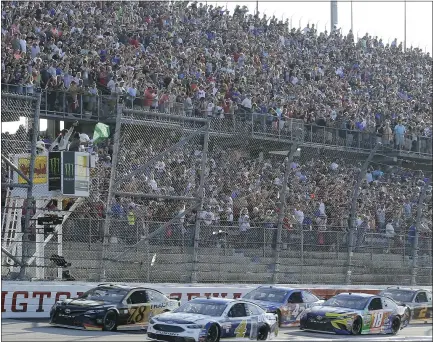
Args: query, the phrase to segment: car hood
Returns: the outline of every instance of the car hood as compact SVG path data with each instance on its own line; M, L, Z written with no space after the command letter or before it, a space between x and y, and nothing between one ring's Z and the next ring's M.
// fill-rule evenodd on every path
M191 313L165 313L154 317L154 320L159 322L163 322L169 324L191 324L199 322L199 321L212 319L212 317L204 315Z
M85 299L67 299L60 303L61 306L79 308L93 308L91 309L98 308L102 308L107 306L111 306L115 305L115 304L102 301L89 300Z
M336 315L342 315L355 314L359 312L361 310L354 310L356 309L338 307L328 306L316 306L307 311L307 313L324 316L327 314Z
M283 305L282 303L265 301L255 300L249 300L248 298L248 301L256 304L265 309L269 311L276 310L282 306Z

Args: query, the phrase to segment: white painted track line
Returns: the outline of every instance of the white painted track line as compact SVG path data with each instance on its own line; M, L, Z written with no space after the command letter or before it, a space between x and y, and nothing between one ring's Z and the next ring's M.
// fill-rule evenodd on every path
M106 341L148 341L145 333L140 331L134 332L114 332L88 331L60 328L50 326L46 321L41 321L7 320L2 320L2 341L32 341L36 342L63 341L95 341L93 342ZM346 341L354 341L373 342L388 341L423 342L432 340L432 324L412 324L404 329L397 336L375 335L369 335L357 337L353 336L340 336L307 332L301 331L295 328L284 328L280 330L279 337L276 341L315 341L319 342Z

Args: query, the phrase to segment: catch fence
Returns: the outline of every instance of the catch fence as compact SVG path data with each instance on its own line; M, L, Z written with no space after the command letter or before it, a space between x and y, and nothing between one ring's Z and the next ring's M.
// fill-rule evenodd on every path
M196 226L195 222L175 223L166 227L162 234L154 236L141 246L136 245L145 235L153 233L168 221L152 221L140 220L136 226L130 226L126 220L121 220L116 223L123 227L124 238L112 243L110 247L111 256L121 256L108 262L106 277L109 281L126 282L189 282L192 276L194 264L193 258L194 240ZM275 272L275 255L277 239L277 228L269 226L268 222L257 222L246 233L240 231L239 225L224 223L200 226L200 238L198 262L198 281L218 283L232 282L241 283L271 283ZM348 238L347 227L336 227L330 226L324 231L315 225L286 229L282 233L278 275L280 283L308 283L327 284L344 283L346 277ZM357 240L354 245L355 272L352 276L352 284L410 284L413 246L405 234L395 234L392 238L385 234L366 231L362 240ZM67 261L71 263L70 272L75 279L86 281L99 281L102 248L104 220L98 219L70 218L64 226L63 233L63 255ZM423 234L420 240L419 269L424 268L427 273L432 264L431 234ZM53 263L47 264L47 277L57 278L57 266ZM418 285L429 284L428 274L418 273ZM46 248L47 258L57 250Z
M45 276L53 280L62 274L52 256L61 250L71 276L77 280L92 281L287 283L413 284L414 269L417 284L426 284L431 274L431 228L415 230L420 237L417 243L408 232L409 226L390 237L375 220L377 208L368 203L381 198L382 187L394 193L398 184L387 178L369 180L367 174L382 169L387 174L411 173L410 186L424 188L413 181L432 176L408 170L385 158L380 166L375 158L389 152L371 139L358 139L350 146L336 138L341 131L329 135L324 127L307 135L310 127L296 120L286 120L284 127L263 116L238 115L230 119L189 117L185 108L172 106L164 113L130 105L114 97L109 102L110 117L117 117L111 160L101 158L92 174L91 197L75 202L74 210L63 225L61 238L54 234L44 249ZM418 188L412 201L425 203L420 215L415 215L413 224L421 228L431 217L431 197L422 197ZM35 274L32 266L26 269L29 274ZM41 241L30 241L31 248ZM427 194L432 188L424 184Z

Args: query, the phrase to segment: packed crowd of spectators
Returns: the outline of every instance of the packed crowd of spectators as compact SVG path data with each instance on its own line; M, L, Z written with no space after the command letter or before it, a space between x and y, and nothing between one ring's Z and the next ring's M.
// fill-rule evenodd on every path
M432 135L431 107L432 89L431 57L420 50L412 47L403 53L402 43L385 44L381 39L366 34L355 43L353 32L343 35L340 30L318 33L314 26L289 30L288 21L283 22L265 15L261 17L250 14L246 7L237 7L233 14L221 7L187 2L88 2L2 2L2 85L11 84L16 91L32 93L36 87L48 90L46 108L54 111L63 108L72 113L78 110L92 114L96 107L97 96L103 94L123 94L126 106L137 106L153 109L177 111L179 103L187 115L222 117L229 118L247 112L269 114L273 119L298 118L307 122L366 132L377 132L384 140L411 151L413 142Z
M227 119L257 113L268 115L272 123L292 118L309 124L376 133L384 143L412 151L413 142L432 135L431 101L432 87L431 57L420 50L411 48L404 52L401 43L384 44L382 40L367 34L355 42L352 31L345 35L339 30L318 33L314 26L290 30L287 23L273 18L252 16L245 7L239 7L231 14L223 8L185 2L2 2L2 88L30 94L39 88L47 92L46 108L53 111L84 112L93 113L98 96L106 96L110 108L114 97L122 96L125 106L174 112L183 111L186 115ZM253 226L276 227L283 170L283 161L267 157L254 159L239 152L216 147L209 155L205 186L206 204L200 216L206 226L230 225L244 231ZM283 226L288 230L300 228L336 229L344 234L347 225L353 184L360 166L346 160L331 160L322 155L296 162L289 178L288 206ZM406 233L413 223L414 211L409 210L417 201L424 174L376 165L369 173L363 186L356 224L366 230L385 233L391 222L396 232ZM201 154L199 146L190 146L183 151L171 154L123 187L124 192L137 191L169 195L192 196L198 188ZM131 214L145 221L166 220L184 209L185 202L174 208L163 201L116 198L111 208L100 209L106 200L112 153L112 140L96 147L99 157L96 169L100 192L95 203L99 217L109 214L137 225L137 220L129 221ZM163 139L150 141L134 140L121 155L119 173L128 174L151 156L168 147ZM197 216L189 214L179 222L193 225ZM431 203L425 215L431 218ZM90 205L82 210L92 211Z
M191 203L178 201L158 200L136 197L116 196L107 211L112 218L112 235L124 238L132 243L177 215L182 215L164 231L166 241L184 239L191 244L197 217L201 222L203 240L208 241L219 230L249 235L244 239L251 242L263 240L263 229L268 232L270 244L275 239L285 167L282 156L260 155L254 158L246 149L216 146L209 152L205 172L204 192L205 198L203 211L197 213L196 209L183 216L183 212ZM283 221L283 239L290 242L292 236L298 235L301 229L308 232L306 243L312 245L323 245L333 249L338 240L342 247L347 240L353 189L363 161L348 155L342 155L338 158L329 156L321 150L306 150L289 165L290 170L287 187L286 206ZM395 166L371 164L362 182L358 203L357 215L352 222L356 232L354 239L357 245L363 245L367 236L395 241L395 246L404 246L412 239L417 207L421 190L432 175ZM189 144L174 152L167 154L161 159L120 184L119 190L126 193L141 193L165 196L197 196L201 173L202 147L197 144ZM173 144L168 138L134 139L126 134L119 155L117 177L127 175ZM422 214L424 218L420 230L421 235L431 237L431 225L432 209L430 185ZM110 168L109 158L103 161L106 169ZM101 202L107 203L105 195Z

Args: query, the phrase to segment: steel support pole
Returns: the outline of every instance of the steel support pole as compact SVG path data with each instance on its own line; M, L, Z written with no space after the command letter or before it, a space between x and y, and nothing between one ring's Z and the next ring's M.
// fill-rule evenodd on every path
M286 202L287 192L287 184L289 176L290 170L290 163L292 162L295 152L297 151L298 145L297 143L293 143L287 158L285 161L285 170L283 179L282 190L280 198L280 203L278 217L276 244L275 256L274 263L273 282L274 284L278 283L278 279L280 262L280 255L282 240L282 235L283 223L285 215Z
M100 271L100 281L105 283L106 279L106 261L108 252L108 248L110 241L110 236L111 216L108 212L112 204L112 200L114 196L114 190L116 175L116 169L118 160L118 156L120 143L120 138L122 118L122 106L119 102L119 98L117 98L116 107L117 111L115 129L111 171L110 175L109 188L107 196L107 203L105 209L107 213L104 223L104 233L102 251Z
M202 159L201 162L201 171L199 187L198 191L199 203L199 208L196 214L196 220L194 236L193 259L191 278L191 283L197 283L198 263L198 258L199 242L200 236L201 220L200 215L203 209L204 199L204 191L205 175L207 159L208 150L209 134L210 122L208 122L205 127L204 138Z
M174 200L187 201L196 200L196 197L180 196L160 195L156 194L136 193L127 192L119 191L114 191L114 194L120 196L125 197L138 198L159 199L167 199Z
M14 261L14 263L22 267L23 265L21 261L17 257L10 253L7 249L2 246L1 249L2 252L7 256Z
M20 188L27 188L27 189L31 187L32 186L28 183L29 184L10 183L1 183L2 188L3 187Z
M412 262L413 262L411 278L411 285L414 286L416 285L416 280L418 272L418 253L419 245L418 247L419 241L419 232L421 225L422 215L422 211L427 190L429 183L427 182L423 187L420 194L417 208L417 212L415 226L415 233L412 254Z
M27 205L25 217L25 222L24 227L20 227L23 233L22 238L22 265L19 274L18 279L22 280L26 280L26 261L29 257L30 244L29 235L30 230L31 210L33 207L33 189L34 171L36 155L36 144L38 139L39 131L39 121L40 113L41 97L41 93L37 93L35 113L34 116L33 131L31 145L31 152L29 166L29 176L30 186L27 190Z
M347 266L346 279L346 284L349 285L351 284L352 274L352 267L354 231L356 227L357 202L359 195L359 189L360 185L366 174L367 169L370 163L378 149L382 144L378 142L372 150L371 150L360 171L354 186L354 189L352 198L350 214L349 219L349 231L347 244L348 244Z

